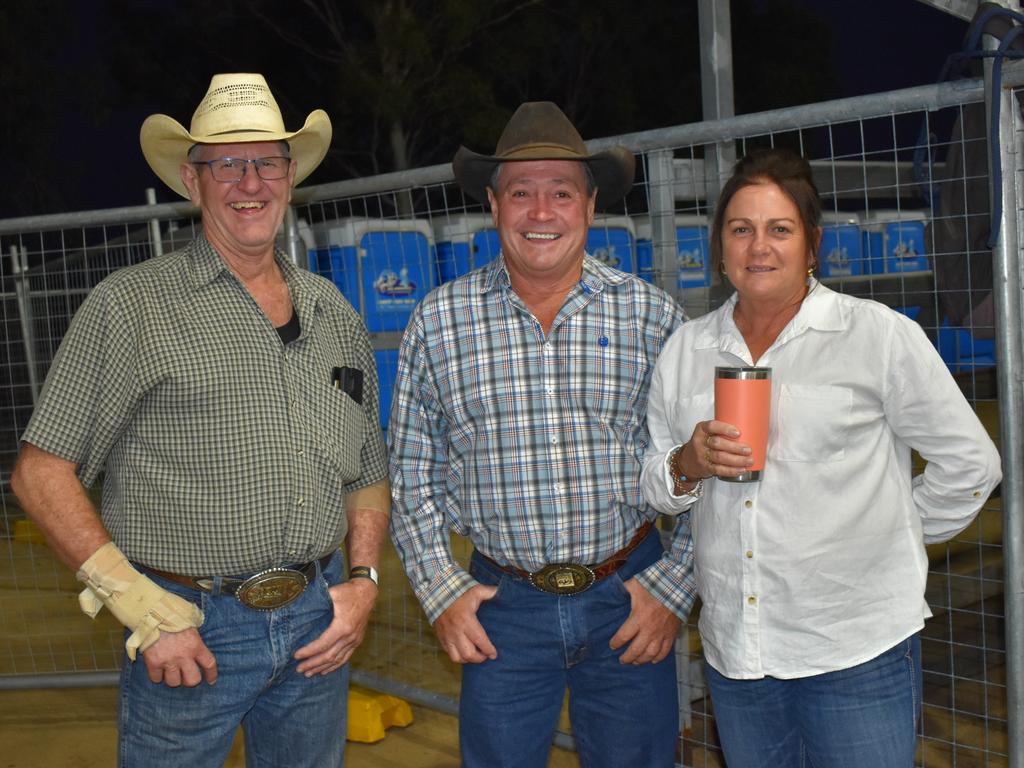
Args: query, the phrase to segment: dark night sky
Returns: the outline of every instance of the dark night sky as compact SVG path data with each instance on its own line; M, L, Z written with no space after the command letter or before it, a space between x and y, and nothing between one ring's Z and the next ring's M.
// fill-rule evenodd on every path
M852 96L927 84L935 82L948 55L960 50L968 26L967 22L914 0L820 0L805 0L804 4L825 19L833 31L833 55L838 64L841 92L836 96Z
M798 4L825 19L833 34L833 57L837 63L838 89L833 98L864 94L935 82L947 55L959 50L968 23L914 0L797 0ZM149 113L167 111L158 91L147 95L124 99L121 107L105 115L100 125L82 115L69 114L61 121L57 152L65 163L87 164L87 173L80 189L65 188L67 198L77 210L143 204L145 187L154 186L161 201L176 199L149 170L138 148L138 128ZM105 16L105 3L72 3L67 7L76 17L74 40L61 47L60 57L66 67L73 71L109 54L97 42L100 28L113 22ZM175 41L169 39L167 51L139 51L139 55L175 56ZM779 48L778 57L796 56L800 53ZM172 114L187 126L191 114ZM662 127L658 125L634 125L633 130ZM773 0L763 0L762 7L770 10ZM699 60L696 50L693 56L694 67ZM306 111L321 105L310 104ZM196 93L194 104L203 94ZM83 152L85 147L99 150Z

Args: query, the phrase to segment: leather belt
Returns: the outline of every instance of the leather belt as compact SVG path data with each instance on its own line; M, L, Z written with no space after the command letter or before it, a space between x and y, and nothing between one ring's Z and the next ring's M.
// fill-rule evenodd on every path
M600 563L593 565L585 565L577 563L557 563L549 564L537 571L532 573L511 565L501 565L478 549L477 552L485 561L503 571L527 581L539 590L556 595L576 595L588 589L593 583L613 574L626 562L628 557L640 544L654 527L652 521L646 521L639 529L627 545Z
M243 605L258 610L274 610L295 601L316 577L318 564L321 571L327 567L335 552L331 552L317 560L291 567L277 567L264 570L246 578L220 577L220 590L222 594L234 595ZM143 566L147 570L161 578L195 589L212 592L216 577L211 576L197 577L183 575Z

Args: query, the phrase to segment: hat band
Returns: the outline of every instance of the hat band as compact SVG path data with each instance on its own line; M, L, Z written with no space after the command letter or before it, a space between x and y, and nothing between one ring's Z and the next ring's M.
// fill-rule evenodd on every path
M231 129L229 130L207 134L209 136L219 136L243 133L277 133L279 132L265 129Z
M495 157L500 160L505 159L510 160L522 157L526 159L539 158L543 155L556 153L561 156L583 160L589 158L586 154L566 145L560 144L528 144L512 148Z

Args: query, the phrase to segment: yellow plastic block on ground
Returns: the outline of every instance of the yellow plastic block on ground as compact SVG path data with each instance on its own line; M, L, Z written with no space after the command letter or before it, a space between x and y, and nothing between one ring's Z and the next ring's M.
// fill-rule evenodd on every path
M350 688L348 697L347 740L368 743L380 741L385 737L385 729L392 726L406 726L412 723L413 719L411 708L407 702L399 698L354 686Z
M42 534L32 521L25 519L14 521L13 537L15 541L38 544L45 544L45 540Z

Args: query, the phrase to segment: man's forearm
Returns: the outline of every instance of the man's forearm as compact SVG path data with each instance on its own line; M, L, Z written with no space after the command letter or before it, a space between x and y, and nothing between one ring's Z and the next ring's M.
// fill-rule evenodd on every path
M348 519L348 533L346 539L349 566L369 566L378 567L381 547L387 537L390 512L390 489L387 481L384 480L346 495L346 511Z
M75 464L26 443L22 450L10 481L23 509L39 527L53 550L87 587L78 598L82 611L93 618L104 604L117 619L132 631L126 642L128 657L134 661L138 651L145 651L160 639L162 632L176 633L202 625L204 615L195 605L162 589L135 569L111 540L87 494L78 479Z
M111 540L99 517L98 513L77 477L75 464L40 449L25 442L11 477L11 486L22 508L43 534L51 548L64 564L75 571L96 551Z

